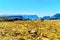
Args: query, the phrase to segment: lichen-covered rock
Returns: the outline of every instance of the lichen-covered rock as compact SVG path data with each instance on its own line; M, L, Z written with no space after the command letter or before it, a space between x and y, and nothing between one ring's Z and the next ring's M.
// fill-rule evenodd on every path
M37 31L35 30L29 30L28 32L31 34L37 34Z

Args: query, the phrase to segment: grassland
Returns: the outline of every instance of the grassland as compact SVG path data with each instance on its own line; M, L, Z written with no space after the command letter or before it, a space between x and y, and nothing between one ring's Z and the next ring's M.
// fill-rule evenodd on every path
M40 21L22 21L8 22L0 22L0 40L60 40L60 20L46 20L42 22ZM34 30L38 33L36 34L31 34L27 31L29 30Z

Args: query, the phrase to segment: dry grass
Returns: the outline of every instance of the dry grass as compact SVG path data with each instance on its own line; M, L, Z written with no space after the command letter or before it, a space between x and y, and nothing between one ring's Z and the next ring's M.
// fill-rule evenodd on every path
M60 20L46 20L42 22L40 21L22 21L8 22L0 22L0 40L60 40ZM37 34L35 34L31 35L28 31L29 30L36 30L37 32Z

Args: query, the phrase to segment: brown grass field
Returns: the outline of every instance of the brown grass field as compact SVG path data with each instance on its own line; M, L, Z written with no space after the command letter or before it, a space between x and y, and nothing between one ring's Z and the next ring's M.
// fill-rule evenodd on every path
M60 40L60 20L44 20L43 22L39 21L22 21L8 22L0 22L0 40ZM36 34L31 34L27 31L29 30L34 30L38 33Z

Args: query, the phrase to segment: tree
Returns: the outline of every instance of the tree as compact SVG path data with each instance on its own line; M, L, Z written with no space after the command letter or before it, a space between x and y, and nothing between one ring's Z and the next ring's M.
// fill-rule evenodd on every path
M45 19L41 18L41 22L45 21L43 20Z

